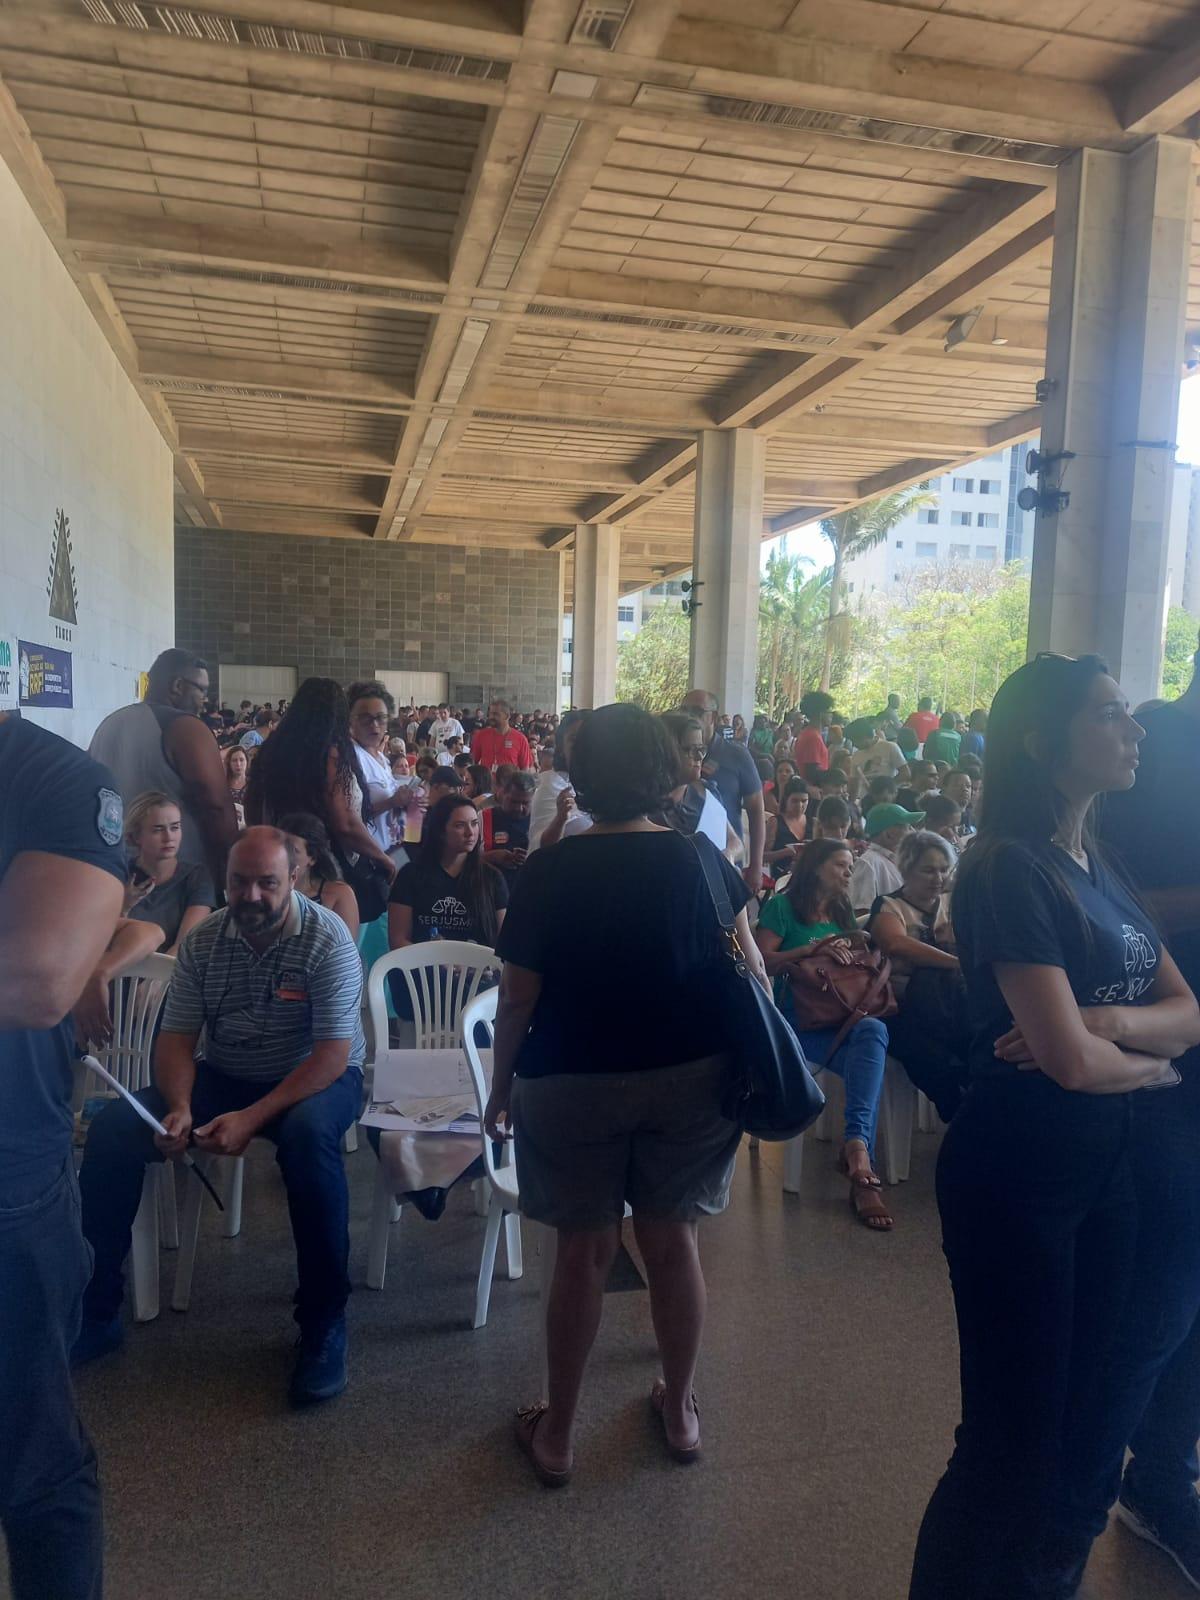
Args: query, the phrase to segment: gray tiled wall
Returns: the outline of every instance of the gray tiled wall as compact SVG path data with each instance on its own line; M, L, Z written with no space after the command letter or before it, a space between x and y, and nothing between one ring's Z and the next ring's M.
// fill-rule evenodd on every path
M301 680L311 674L331 676L344 683L381 669L448 672L451 695L457 684L482 684L486 694L503 695L522 708L557 706L559 669L560 557L557 553L251 534L179 527L176 531L176 644L202 654L210 664L295 665Z

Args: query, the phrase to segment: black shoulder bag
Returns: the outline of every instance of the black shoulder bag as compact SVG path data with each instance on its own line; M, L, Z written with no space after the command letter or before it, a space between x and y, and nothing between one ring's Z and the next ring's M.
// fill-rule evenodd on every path
M785 1018L747 966L737 936L735 914L717 862L693 837L689 838L697 854L723 938L727 957L719 966L722 1014L728 1019L732 1062L722 1097L722 1113L754 1137L780 1142L797 1136L817 1120L826 1099L809 1070L800 1042Z

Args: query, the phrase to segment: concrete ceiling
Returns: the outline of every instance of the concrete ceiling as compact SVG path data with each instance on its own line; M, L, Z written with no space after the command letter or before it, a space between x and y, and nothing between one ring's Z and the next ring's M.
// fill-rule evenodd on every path
M377 0L212 0L186 7L127 0L0 0L0 148L174 450L181 520L250 531L569 549L576 522L607 519L621 526L623 590L689 566L696 434L707 426L749 426L767 434L766 533L942 471L1037 431L1034 386L1043 368L1056 164L1081 145L1127 150L1149 133L1200 131L1200 0ZM976 305L984 312L963 344L943 350L950 322ZM1200 236L1188 322L1200 330Z

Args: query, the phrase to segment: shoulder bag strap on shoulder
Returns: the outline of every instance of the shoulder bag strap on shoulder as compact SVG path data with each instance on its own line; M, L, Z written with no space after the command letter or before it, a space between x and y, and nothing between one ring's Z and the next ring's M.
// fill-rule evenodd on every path
M735 930L736 920L728 892L718 865L709 852L701 848L698 842L698 835L685 835L699 862L721 928L731 932Z

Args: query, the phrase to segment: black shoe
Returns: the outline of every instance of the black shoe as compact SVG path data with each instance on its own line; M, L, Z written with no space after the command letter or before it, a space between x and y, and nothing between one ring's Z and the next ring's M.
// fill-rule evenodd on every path
M289 1398L294 1405L307 1405L331 1399L341 1393L347 1386L347 1335L345 1319L343 1315L332 1322L311 1330L302 1330L299 1341L299 1351L289 1390Z
M1193 1491L1183 1506L1176 1510L1157 1513L1136 1505L1123 1488L1115 1509L1118 1519L1136 1536L1155 1545L1169 1555L1194 1588L1200 1591L1200 1497Z

